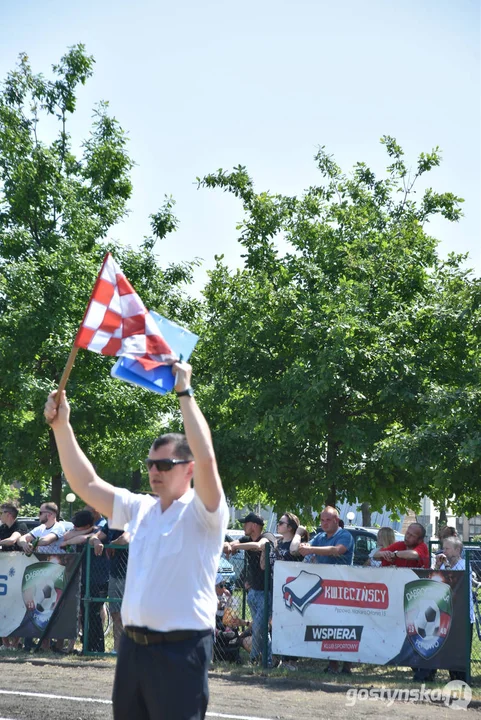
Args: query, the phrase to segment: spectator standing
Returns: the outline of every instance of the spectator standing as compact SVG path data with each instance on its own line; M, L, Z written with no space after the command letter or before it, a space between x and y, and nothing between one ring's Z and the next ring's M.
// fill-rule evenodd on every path
M412 523L406 530L404 541L395 542L381 549L377 549L373 557L376 561L380 559L383 567L395 566L396 567L429 568L430 564L429 549L424 541L425 535L425 527L419 523Z
M113 720L149 720L162 714L163 720L202 720L205 716L208 700L208 669L211 659L216 606L215 579L228 519L228 511L219 475L209 427L196 402L190 383L192 369L187 363L176 362L172 367L186 435L165 434L153 441L146 463L153 496L137 494L113 486L101 479L78 445L69 421L70 410L64 391L57 406L56 392L50 393L44 413L54 433L62 467L72 490L111 519L111 527L123 530L128 523L130 534L129 559L122 613L124 632L120 641L113 693Z
M388 546L395 542L395 534L393 529L389 527L383 527L379 529L377 536L377 544L375 548L371 551L368 558L364 564L364 566L381 567L382 562L381 559L374 559L374 555L378 550Z
M270 559L273 576L273 566L277 560L292 562L303 562L303 557L299 552L300 542L308 542L309 538L307 530L301 525L298 517L294 513L286 512L280 518L277 525L277 534L282 536L282 540L278 540L276 548L271 547L270 554ZM297 670L297 657L288 658L281 656L279 659L279 664L289 670ZM264 568L265 557L263 553L261 556L261 567Z
M333 564L352 565L354 542L351 534L339 525L340 520L338 511L333 506L326 506L321 513L321 526L322 532L318 534L308 543L300 543L299 552L304 558L313 554L315 562L323 564ZM340 670L338 661L330 660L325 672L336 674L340 672L345 673L351 673L352 662L344 662Z
M275 560L294 561L303 561L303 557L299 552L300 543L308 542L308 534L306 529L301 525L298 517L294 513L286 512L281 517L277 525L277 533L282 536L282 540L278 541L276 547L271 549L271 555Z
M252 645L250 657L251 662L257 662L262 655L264 643L264 627L265 621L264 617L265 599L265 573L261 566L261 556L265 551L265 545L270 544L272 548L276 546L276 538L271 532L263 532L264 519L252 511L245 518L240 520L244 527L245 536L236 541L224 544L224 549L227 554L235 552L241 549L245 550L248 564L248 576L245 585L247 591L247 602L252 616ZM267 666L272 667L272 654L271 639L269 635L268 639ZM272 596L269 590L269 614L272 603Z
M466 566L465 559L462 557L464 549L463 545L454 528L449 528L445 527L444 530L454 530L454 533L445 531L444 535L442 551L436 555L434 568L440 570L461 571L465 571ZM470 608L470 632L469 643L471 648L472 644L473 630L473 623L475 622L472 590L471 585L469 590ZM466 682L466 672L457 670L449 669L450 680L460 680ZM427 671L430 676L419 678L433 681L436 673L435 669ZM441 538L442 530L437 537ZM420 671L417 671L418 676Z
M110 548L106 551L110 560L110 572L108 588L108 594L109 598L118 598L119 600L111 600L109 606L113 626L114 648L114 652L118 652L118 649L123 627L121 617L121 600L123 597L125 589L125 583L127 570L129 535L128 531L113 530L109 530L107 541L109 545L118 545L121 550Z
M57 521L58 513L58 508L56 504L52 502L48 502L41 505L39 513L39 519L41 524L22 536L17 542L20 549L24 551L26 555L31 555L33 551L42 554L57 554L65 552L65 548L61 547L61 542L65 533L63 526Z
M16 542L29 531L26 524L17 521L18 510L12 503L4 503L1 507L0 544L0 550L7 552L10 551L21 551ZM0 646L0 650L9 649L16 649L20 643L21 637L2 637L3 644Z
M321 513L321 532L316 535L309 543L301 543L299 549L300 554L304 557L314 555L314 561L323 564L337 564L352 565L354 542L352 536L349 531L339 526L339 515L337 509L327 505Z
M28 533L28 529L26 524L17 520L18 510L12 503L6 503L1 506L0 545L1 551L19 551L20 549L17 545L17 541L24 535Z
M61 546L68 550L82 553L84 545L96 530L93 521L93 515L90 511L82 510L74 514L72 518L72 530L68 530L62 539ZM81 583L80 587L81 591L80 616L80 624L83 630L84 624L84 608L85 586L85 555L82 559L81 571ZM74 652L75 640L70 639L67 646L67 652Z

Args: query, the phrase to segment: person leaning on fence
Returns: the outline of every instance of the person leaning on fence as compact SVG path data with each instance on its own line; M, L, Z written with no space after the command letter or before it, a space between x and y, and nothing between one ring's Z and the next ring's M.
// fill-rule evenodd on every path
M18 511L15 505L8 503L4 503L1 507L0 544L0 550L5 552L14 551L21 551L16 542L29 531L25 523L17 521ZM20 642L20 637L2 637L3 644L0 645L0 650L9 649L17 649Z
M271 575L271 585L273 578L273 572L275 561L280 560L290 562L302 562L304 558L299 552L300 542L308 542L309 538L307 531L300 523L299 518L294 514L286 511L280 518L277 525L277 532L282 538L275 547L271 546L270 551ZM280 656L278 667L281 663L286 669L293 670L297 670L296 657L289 658ZM260 565L263 570L265 566L265 556L262 552Z
M252 647L250 657L250 661L254 663L259 661L262 655L264 646L264 628L265 620L264 616L265 602L265 573L260 564L262 555L264 554L266 544L276 547L276 538L271 532L263 532L264 518L251 511L245 518L239 520L244 526L245 536L236 541L224 544L224 552L228 555L242 549L246 552L248 567L248 576L244 586L247 591L247 601L252 617ZM267 647L267 666L272 667L272 651L270 634L268 634ZM272 597L269 589L268 605L270 615L272 603Z
M354 545L352 535L339 525L339 514L336 508L327 505L321 513L321 526L322 532L318 534L308 543L301 543L298 550L303 557L314 556L314 561L323 564L331 564L352 565ZM340 672L345 673L351 673L352 662L344 662L340 670L338 660L330 660L325 672L336 674Z
M205 716L208 700L208 667L211 661L216 608L215 579L228 520L228 510L219 475L209 427L195 400L190 386L191 366L179 361L172 368L186 435L165 434L153 442L146 462L153 496L137 494L113 486L98 477L93 466L79 447L69 421L70 410L64 391L57 409L55 392L51 393L45 407L45 417L54 433L62 467L72 490L111 519L110 527L123 530L128 523L130 533L129 558L122 612L124 631L120 642L113 691L113 720L148 720L161 716L163 720L202 720Z
M118 598L110 601L109 608L112 620L114 643L114 652L118 653L118 650L123 628L121 617L121 600L124 594L127 569L128 555L128 547L130 536L128 531L113 530L109 530L107 541L108 545L115 545L122 549L108 548L106 552L110 560L110 572L108 588L108 594L109 598Z
M465 571L466 566L465 560L462 556L464 548L461 539L455 534L445 533L442 545L442 551L436 555L434 566L435 570ZM471 656L472 639L473 635L474 611L472 588L470 587L469 595L470 599L470 630L469 643ZM461 680L466 682L466 672L457 670L449 669L450 680ZM429 678L422 677L421 679L429 679L429 681L433 681L436 673L435 669L429 671ZM416 673L415 679L418 679L419 673ZM439 537L442 537L440 532Z
M78 551L82 551L84 546L87 542L94 548L90 559L89 596L97 598L102 597L107 597L109 577L109 561L103 554L103 541L108 536L94 524L94 515L90 507L86 505L87 509L76 512L72 519L74 528L64 535L61 546L68 547L75 547ZM93 601L88 603L88 628L87 649L92 652L105 652L102 616L103 602ZM82 559L81 588L81 623L83 629L85 624L83 601L87 593L86 554ZM68 646L72 651L72 643ZM105 524L104 528L108 530Z
M374 559L374 555L378 550L388 546L395 542L395 533L393 529L389 527L381 527L377 534L377 545L370 553L368 558L364 564L367 567L381 567L382 563L381 559Z
M17 542L18 547L25 552L26 555L31 555L35 550L35 553L53 554L64 553L65 549L60 544L65 533L63 526L57 521L58 513L58 508L56 504L52 502L42 503L39 512L39 516L40 524L27 533L22 536Z
M0 544L0 550L5 551L18 551L21 549L17 546L17 542L20 538L28 533L28 529L26 524L17 520L18 514L18 510L12 503L4 503L1 507Z
M381 549L377 549L373 556L374 560L381 560L383 567L395 566L396 567L429 568L430 564L429 549L424 541L425 535L425 527L419 523L411 523L406 531L404 541L395 542Z

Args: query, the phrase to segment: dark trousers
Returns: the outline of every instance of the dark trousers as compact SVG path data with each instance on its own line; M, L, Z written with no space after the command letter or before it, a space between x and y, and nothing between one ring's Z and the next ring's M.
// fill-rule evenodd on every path
M208 670L212 657L213 636L210 631L198 633L192 638L178 642L143 645L137 644L123 633L120 640L113 691L113 712L114 720L203 720L207 709L208 699Z

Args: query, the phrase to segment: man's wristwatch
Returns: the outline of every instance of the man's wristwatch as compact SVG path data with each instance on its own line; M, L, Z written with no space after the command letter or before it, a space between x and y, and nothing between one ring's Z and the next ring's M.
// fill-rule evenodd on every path
M186 389L185 390L176 392L176 394L178 398L186 396L191 397L195 396L194 395L194 391L192 387L190 387Z
M396 558L398 555L398 550L395 550L393 553Z

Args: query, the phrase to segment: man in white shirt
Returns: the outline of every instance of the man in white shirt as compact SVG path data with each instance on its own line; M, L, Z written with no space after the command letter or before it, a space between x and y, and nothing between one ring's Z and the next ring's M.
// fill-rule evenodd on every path
M155 440L146 459L152 496L133 493L113 486L101 479L78 445L69 421L69 405L63 392L57 410L55 392L51 393L45 407L45 416L54 431L63 471L72 490L109 519L109 527L121 529L127 524L131 539L125 591L122 606L123 635L120 642L113 694L114 720L151 720L160 716L164 720L200 720L205 717L208 699L207 672L211 660L216 608L215 579L228 519L228 513L208 425L194 398L190 383L192 369L189 364L178 362L171 369L176 376L175 387L184 421L185 435L167 434ZM195 489L191 487L195 464Z
M40 525L34 528L28 533L24 535L17 541L17 545L28 555L31 555L34 550L37 553L45 553L50 554L65 553L65 548L60 546L65 531L63 525L57 521L58 512L58 508L56 504L52 502L42 503L39 514Z

